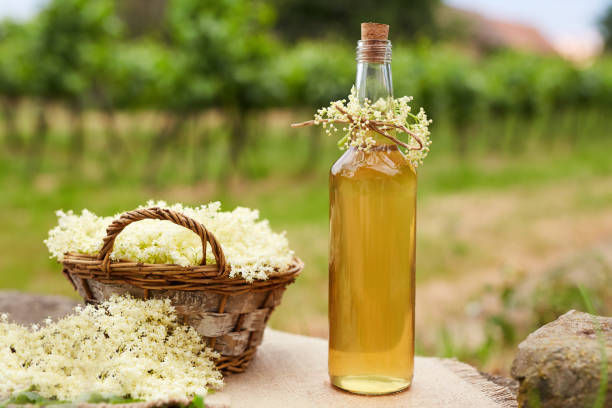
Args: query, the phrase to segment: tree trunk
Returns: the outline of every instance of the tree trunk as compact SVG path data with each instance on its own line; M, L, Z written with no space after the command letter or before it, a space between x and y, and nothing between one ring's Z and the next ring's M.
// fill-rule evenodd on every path
M120 136L120 133L117 124L116 115L114 109L110 108L106 108L104 112L105 116L106 138L106 145L109 152L112 156L119 155L123 152L124 148L124 142Z
M12 151L16 151L23 147L23 144L17 128L16 118L18 109L18 100L15 98L8 98L4 100L3 99L2 108L4 119L4 134L8 149Z
M302 169L302 173L305 174L312 172L318 162L318 158L320 157L321 145L321 132L319 126L310 126L308 149L306 159Z
M46 102L40 101L37 107L37 116L34 135L30 143L30 149L28 171L31 175L37 173L40 169L43 160L45 148L47 140L48 130L49 127L46 115Z
M167 149L171 142L181 135L180 133L188 120L188 115L181 113L178 114L172 113L166 117L165 122L160 130L154 138L151 144L148 157L148 168L145 177L148 184L156 184L157 180L157 175L162 163L162 155Z
M209 127L205 127L200 133L198 128L196 132L201 135L200 139L196 141L194 148L194 153L192 156L193 164L192 169L193 167L192 180L195 182L197 182L204 178L206 171L205 167L206 163L206 153L208 152L210 140L211 131Z
M463 159L466 157L468 149L469 126L465 123L459 122L456 127L456 135L457 151L459 158Z
M70 104L70 110L72 118L72 128L70 142L71 162L71 166L78 167L82 159L84 153L85 135L83 112L83 107L81 103L77 101Z
M235 172L238 168L240 157L248 140L248 136L246 123L247 115L246 110L239 108L230 111L229 118L230 121L229 126L230 132L229 155L229 168L226 167L228 171Z
M120 136L117 124L115 112L111 107L106 107L104 110L105 121L104 119L105 128L106 156L108 159L106 169L107 178L114 177L117 173L122 171L121 167L122 165L123 154L125 150L125 145Z

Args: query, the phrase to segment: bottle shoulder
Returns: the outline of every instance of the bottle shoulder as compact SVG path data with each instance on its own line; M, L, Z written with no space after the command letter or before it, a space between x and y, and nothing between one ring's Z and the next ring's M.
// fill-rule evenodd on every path
M391 177L401 175L414 175L416 178L416 171L410 162L401 151L394 147L389 149L376 149L368 151L361 151L355 148L349 148L343 154L332 166L330 170L330 176L353 178L374 178Z

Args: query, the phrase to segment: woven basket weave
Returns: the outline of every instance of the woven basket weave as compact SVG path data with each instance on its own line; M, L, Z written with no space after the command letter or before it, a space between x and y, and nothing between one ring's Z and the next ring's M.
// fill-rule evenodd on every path
M169 298L176 310L177 315L182 322L191 325L221 356L216 362L217 368L226 374L244 371L262 340L265 327L271 313L280 303L282 295L287 285L293 282L304 266L298 257L284 269L268 273L269 278L250 283L243 279L229 278L231 267L227 263L220 245L212 233L196 221L172 210L154 207L145 209L126 212L110 224L101 250L97 256L75 253L66 253L62 262L63 272L86 302L97 304L116 294L129 294L137 298ZM166 220L190 229L202 239L203 256L202 265L185 267L169 264L149 264L122 260L111 262L110 257L116 237L128 224L145 219ZM210 245L217 264L206 265L206 243Z

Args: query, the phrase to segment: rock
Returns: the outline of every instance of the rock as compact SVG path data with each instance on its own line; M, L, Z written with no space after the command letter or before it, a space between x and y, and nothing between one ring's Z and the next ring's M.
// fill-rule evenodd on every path
M49 317L55 320L69 314L78 303L77 301L61 296L30 294L14 291L0 291L0 313L8 313L10 320L20 324L29 325L40 322Z
M612 318L596 316L572 310L532 333L519 346L511 371L513 377L519 381L518 401L520 407L537 407L546 408L569 407L593 407L598 397L603 403L599 407L612 408ZM607 387L601 385L602 367L607 368Z

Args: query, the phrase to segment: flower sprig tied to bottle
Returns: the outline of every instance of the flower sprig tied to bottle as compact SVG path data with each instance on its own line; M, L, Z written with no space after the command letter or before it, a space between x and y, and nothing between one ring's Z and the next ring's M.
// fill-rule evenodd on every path
M377 143L371 132L382 135L396 144L406 149L405 154L415 167L422 163L428 152L431 144L429 126L432 122L422 107L415 115L410 105L414 97L406 96L398 98L380 98L373 104L367 97L360 101L356 89L353 85L348 100L344 99L331 102L329 106L319 109L312 120L300 123L292 124L292 127L300 127L314 125L322 125L328 134L336 133L340 130L345 133L338 143L339 147L344 149L352 146L360 150L369 150ZM408 140L404 142L392 133L400 132L408 135ZM338 128L337 124L344 125Z

